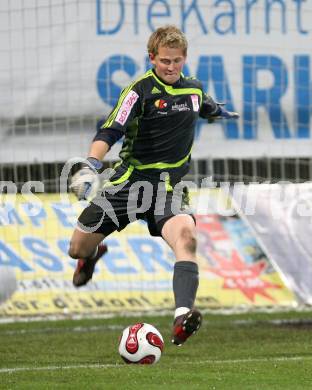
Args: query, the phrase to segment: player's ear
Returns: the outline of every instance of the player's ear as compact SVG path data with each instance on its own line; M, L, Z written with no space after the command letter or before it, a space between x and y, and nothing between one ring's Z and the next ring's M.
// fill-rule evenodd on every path
M153 53L149 53L149 58L152 64L155 64L155 55Z

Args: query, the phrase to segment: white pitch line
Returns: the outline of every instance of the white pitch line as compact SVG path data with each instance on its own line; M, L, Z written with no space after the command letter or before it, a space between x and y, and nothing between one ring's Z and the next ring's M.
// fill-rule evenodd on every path
M121 330L126 326L114 324L103 324L101 325L90 325L70 327L54 327L32 328L10 329L1 331L1 335L8 335L31 334L55 333L70 332L78 332L78 333L102 331L108 330L117 331ZM295 325L293 326L308 325L306 326L312 325L312 320L300 319L285 319L259 320L254 320L246 319L241 320L232 320L227 322L228 324L237 326L244 325L255 325L259 324L280 325ZM208 324L218 324L218 321L211 321L207 320L204 325ZM154 322L155 327L160 326ZM220 323L224 323L221 320Z
M10 335L31 334L36 334L53 333L74 332L83 333L88 332L92 332L108 330L116 331L121 330L124 328L122 325L100 325L98 326L86 326L64 327L60 327L62 328L55 327L33 328L27 329L27 328L7 330L1 331L1 335Z
M126 366L123 364L77 364L77 365L55 366L32 367L25 367L5 368L1 368L0 370L0 374L3 373L12 373L16 372L33 371L56 371L60 370L81 369L86 369L97 368L99 369L117 367L121 367Z
M126 364L75 364L77 365L55 366L31 367L0 368L0 373L10 373L30 371L55 371L77 369L96 369L117 368L130 367ZM240 359L208 360L204 360L184 362L177 362L177 364L181 365L185 364L189 365L214 364L233 364L246 363L269 362L274 362L297 361L312 360L312 356L294 356L292 357L282 357L260 358L246 358Z

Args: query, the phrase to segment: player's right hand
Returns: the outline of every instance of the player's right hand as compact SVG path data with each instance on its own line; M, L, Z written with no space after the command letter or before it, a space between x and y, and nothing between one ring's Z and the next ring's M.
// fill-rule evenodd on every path
M103 168L103 163L95 158L88 158L86 162L81 169L74 174L71 179L71 183L69 187L79 200L87 200L94 196L95 196L100 184L100 173Z

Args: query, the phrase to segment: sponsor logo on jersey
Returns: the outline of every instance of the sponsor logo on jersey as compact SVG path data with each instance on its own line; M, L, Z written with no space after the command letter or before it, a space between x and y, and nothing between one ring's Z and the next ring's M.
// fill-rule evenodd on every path
M130 90L126 96L120 108L117 113L116 118L116 122L117 122L122 125L124 125L135 103L139 97L139 96L135 91L131 90Z
M192 104L193 108L194 113L195 112L199 111L199 99L198 95L191 95Z
M158 88L154 86L151 92L153 94L158 94L162 92L158 89Z
M187 104L187 103L176 104L176 103L172 105L172 110L175 111L190 111L190 109Z
M155 101L154 105L158 108L162 109L167 107L167 103L166 101L162 99L159 99Z

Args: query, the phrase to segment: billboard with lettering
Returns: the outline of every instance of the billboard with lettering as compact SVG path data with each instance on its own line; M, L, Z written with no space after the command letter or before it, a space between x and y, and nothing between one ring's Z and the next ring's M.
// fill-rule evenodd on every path
M17 289L8 301L0 306L0 318L19 316L39 316L67 314L106 313L152 310L172 310L174 305L172 290L172 275L174 260L172 252L161 238L151 237L144 222L137 220L120 233L115 233L107 238L108 252L98 263L92 280L87 286L77 289L72 284L72 276L77 262L67 255L70 237L75 226L77 217L85 204L76 202L72 196L66 201L62 200L59 195L41 195L34 201L27 201L21 196L15 197L8 195L0 206L0 272L3 267L10 267L15 273L17 281ZM197 215L198 247L198 259L200 271L200 285L197 297L197 305L203 308L261 307L268 306L275 307L293 305L295 300L292 292L286 288L279 275L246 224L237 216L232 217L220 215L209 206L206 211ZM212 205L219 196L219 190L210 190L205 195L206 203Z

